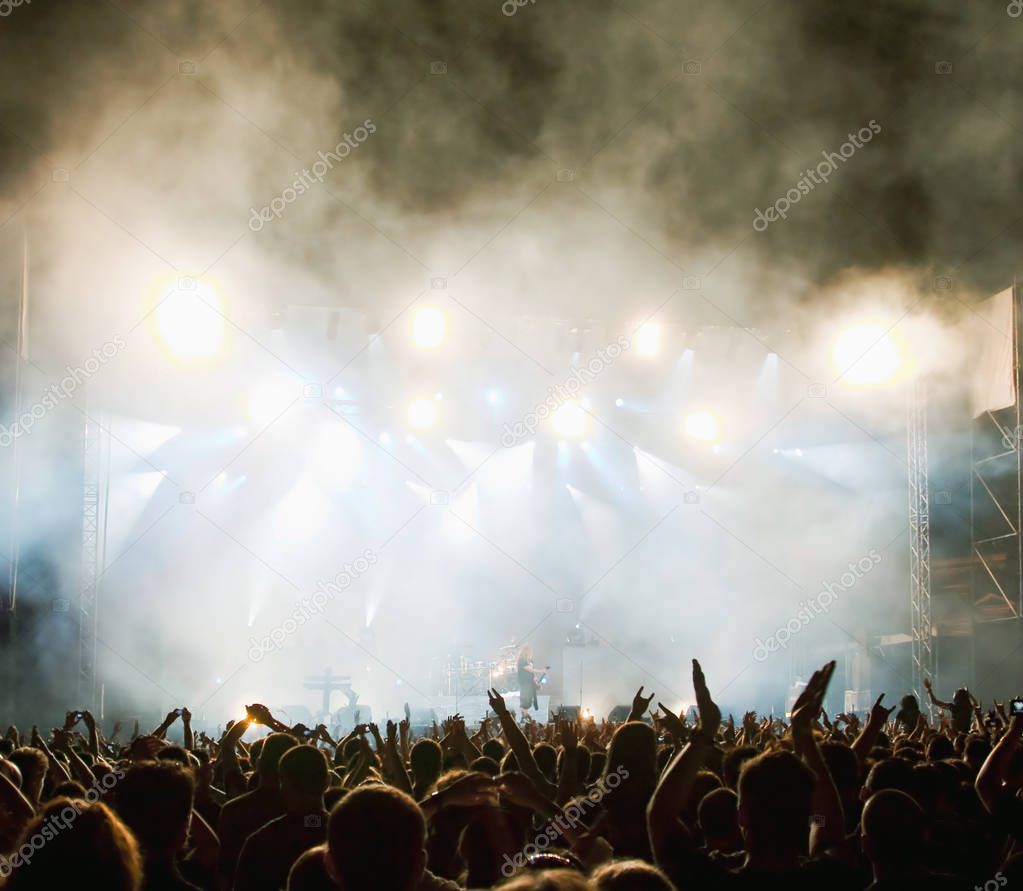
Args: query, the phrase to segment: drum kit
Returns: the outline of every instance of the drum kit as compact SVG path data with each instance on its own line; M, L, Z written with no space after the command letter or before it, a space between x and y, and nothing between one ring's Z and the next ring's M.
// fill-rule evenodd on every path
M518 689L517 670L517 648L514 644L500 648L497 658L486 660L474 659L464 653L450 654L440 660L440 669L435 675L435 693L447 696L484 695L492 688L503 694Z

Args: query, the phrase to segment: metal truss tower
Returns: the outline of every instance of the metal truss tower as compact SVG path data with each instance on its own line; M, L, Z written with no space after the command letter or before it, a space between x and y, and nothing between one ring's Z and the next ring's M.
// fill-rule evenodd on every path
M109 489L110 438L106 429L86 411L83 431L82 523L80 588L78 600L79 680L78 685L79 701L92 711L97 705L97 687L96 664L100 582L105 566L105 546Z
M912 385L907 415L907 449L910 539L910 593L913 691L919 702L925 702L923 679L935 677L936 659L931 591L928 458L927 439L927 405L925 385L917 379Z

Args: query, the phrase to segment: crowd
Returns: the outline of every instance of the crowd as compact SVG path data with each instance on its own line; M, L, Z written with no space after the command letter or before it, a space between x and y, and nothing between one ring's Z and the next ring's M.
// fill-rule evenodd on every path
M217 739L192 731L188 709L176 709L154 731L119 741L119 726L105 736L89 712L69 712L64 726L46 734L9 727L0 745L0 888L43 889L262 891L413 891L417 889L596 889L600 891L741 888L832 889L999 888L1023 879L1018 843L1023 837L1023 716L999 702L988 712L964 689L944 703L927 684L932 712L907 695L897 713L879 698L862 721L852 713L829 719L822 706L835 663L816 671L792 709L787 722L750 713L724 720L695 659L691 670L699 718L692 723L637 691L628 720L618 723L572 720L518 723L496 691L490 693L492 716L470 729L458 715L416 738L407 720L358 726L342 740L323 727L284 726L263 705L254 704Z

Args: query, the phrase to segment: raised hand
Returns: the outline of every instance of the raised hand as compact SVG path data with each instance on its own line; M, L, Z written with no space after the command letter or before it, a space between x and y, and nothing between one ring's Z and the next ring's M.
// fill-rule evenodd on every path
M751 742L757 730L757 716L755 711L748 711L743 715L742 725L747 744Z
M641 686L636 693L632 701L632 705L631 718L636 719L642 718L656 694L652 693L647 697L643 697L643 686Z
M811 733L815 720L821 709L824 696L837 663L833 660L814 673L807 685L793 705L791 717L791 724L793 735Z
M508 714L508 710L503 697L495 688L488 691L488 699L490 707L498 717L500 717Z
M570 721L563 721L558 728L560 741L566 753L575 750L577 747L578 741L574 724Z
M687 729L685 722L677 716L668 708L663 703L659 701L658 706L663 713L661 720L664 726L668 732L680 740L685 737Z
M496 786L501 795L513 804L524 808L533 809L546 803L546 799L540 794L532 781L524 774L516 772L499 775L496 779Z
M494 777L472 773L458 779L442 792L445 805L469 807L482 806L495 806L497 802L497 790Z
M876 725L884 725L887 721L891 713L895 710L895 705L890 708L885 708L881 703L885 695L883 692L877 699L871 709L868 721Z
M692 672L693 684L700 723L699 732L712 740L721 724L721 713L719 707L712 700L704 674L698 660L692 659Z
M254 723L268 726L274 721L268 707L259 703L255 703L246 707L246 713L248 718Z
M69 730L54 728L52 738L52 744L54 748L66 752L71 749L73 742L73 736Z
M928 677L923 677L923 684L926 690L930 692L932 689L932 680Z

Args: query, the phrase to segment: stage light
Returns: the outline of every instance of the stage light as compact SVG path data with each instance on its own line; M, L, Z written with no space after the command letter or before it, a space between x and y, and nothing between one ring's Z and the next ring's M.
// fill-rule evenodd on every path
M837 337L832 350L832 363L841 380L849 385L862 387L879 386L892 382L904 363L904 359L887 326L877 323L856 325L845 330Z
M381 432L378 437L379 441L382 445L388 445L391 441L390 435L386 432Z
M265 426L273 421L292 404L296 398L296 393L283 386L275 385L261 387L251 392L247 401L247 409L250 420L261 426Z
M649 357L657 354L660 348L661 332L661 328L659 324L648 322L640 326L636 334L636 344L637 352L642 356Z
M410 402L407 408L407 419L409 424L413 427L419 429L425 429L430 427L436 422L438 413L436 405L434 401L429 399L417 399Z
M211 358L220 350L225 337L226 323L223 311L223 302L212 286L198 279L178 278L163 289L153 315L153 320L158 337L165 349L175 358L186 361L193 361Z
M501 393L497 390L490 390L487 396L487 400L490 405L497 405L501 400Z
M706 412L695 412L690 414L685 418L684 427L685 433L692 438L702 442L713 443L719 438L719 421L713 414Z
M329 503L318 482L304 477L281 500L276 507L273 518L274 533L277 539L289 543L304 542L321 527L329 512Z
M427 307L416 310L413 323L413 336L417 345L426 349L436 348L444 339L446 331L446 321L445 316L439 309Z
M560 438L578 438L586 431L587 423L586 413L580 405L573 401L568 401L558 408L552 415L552 425L555 432Z
M617 407L623 407L624 403L623 399L619 397L615 401L616 408Z

